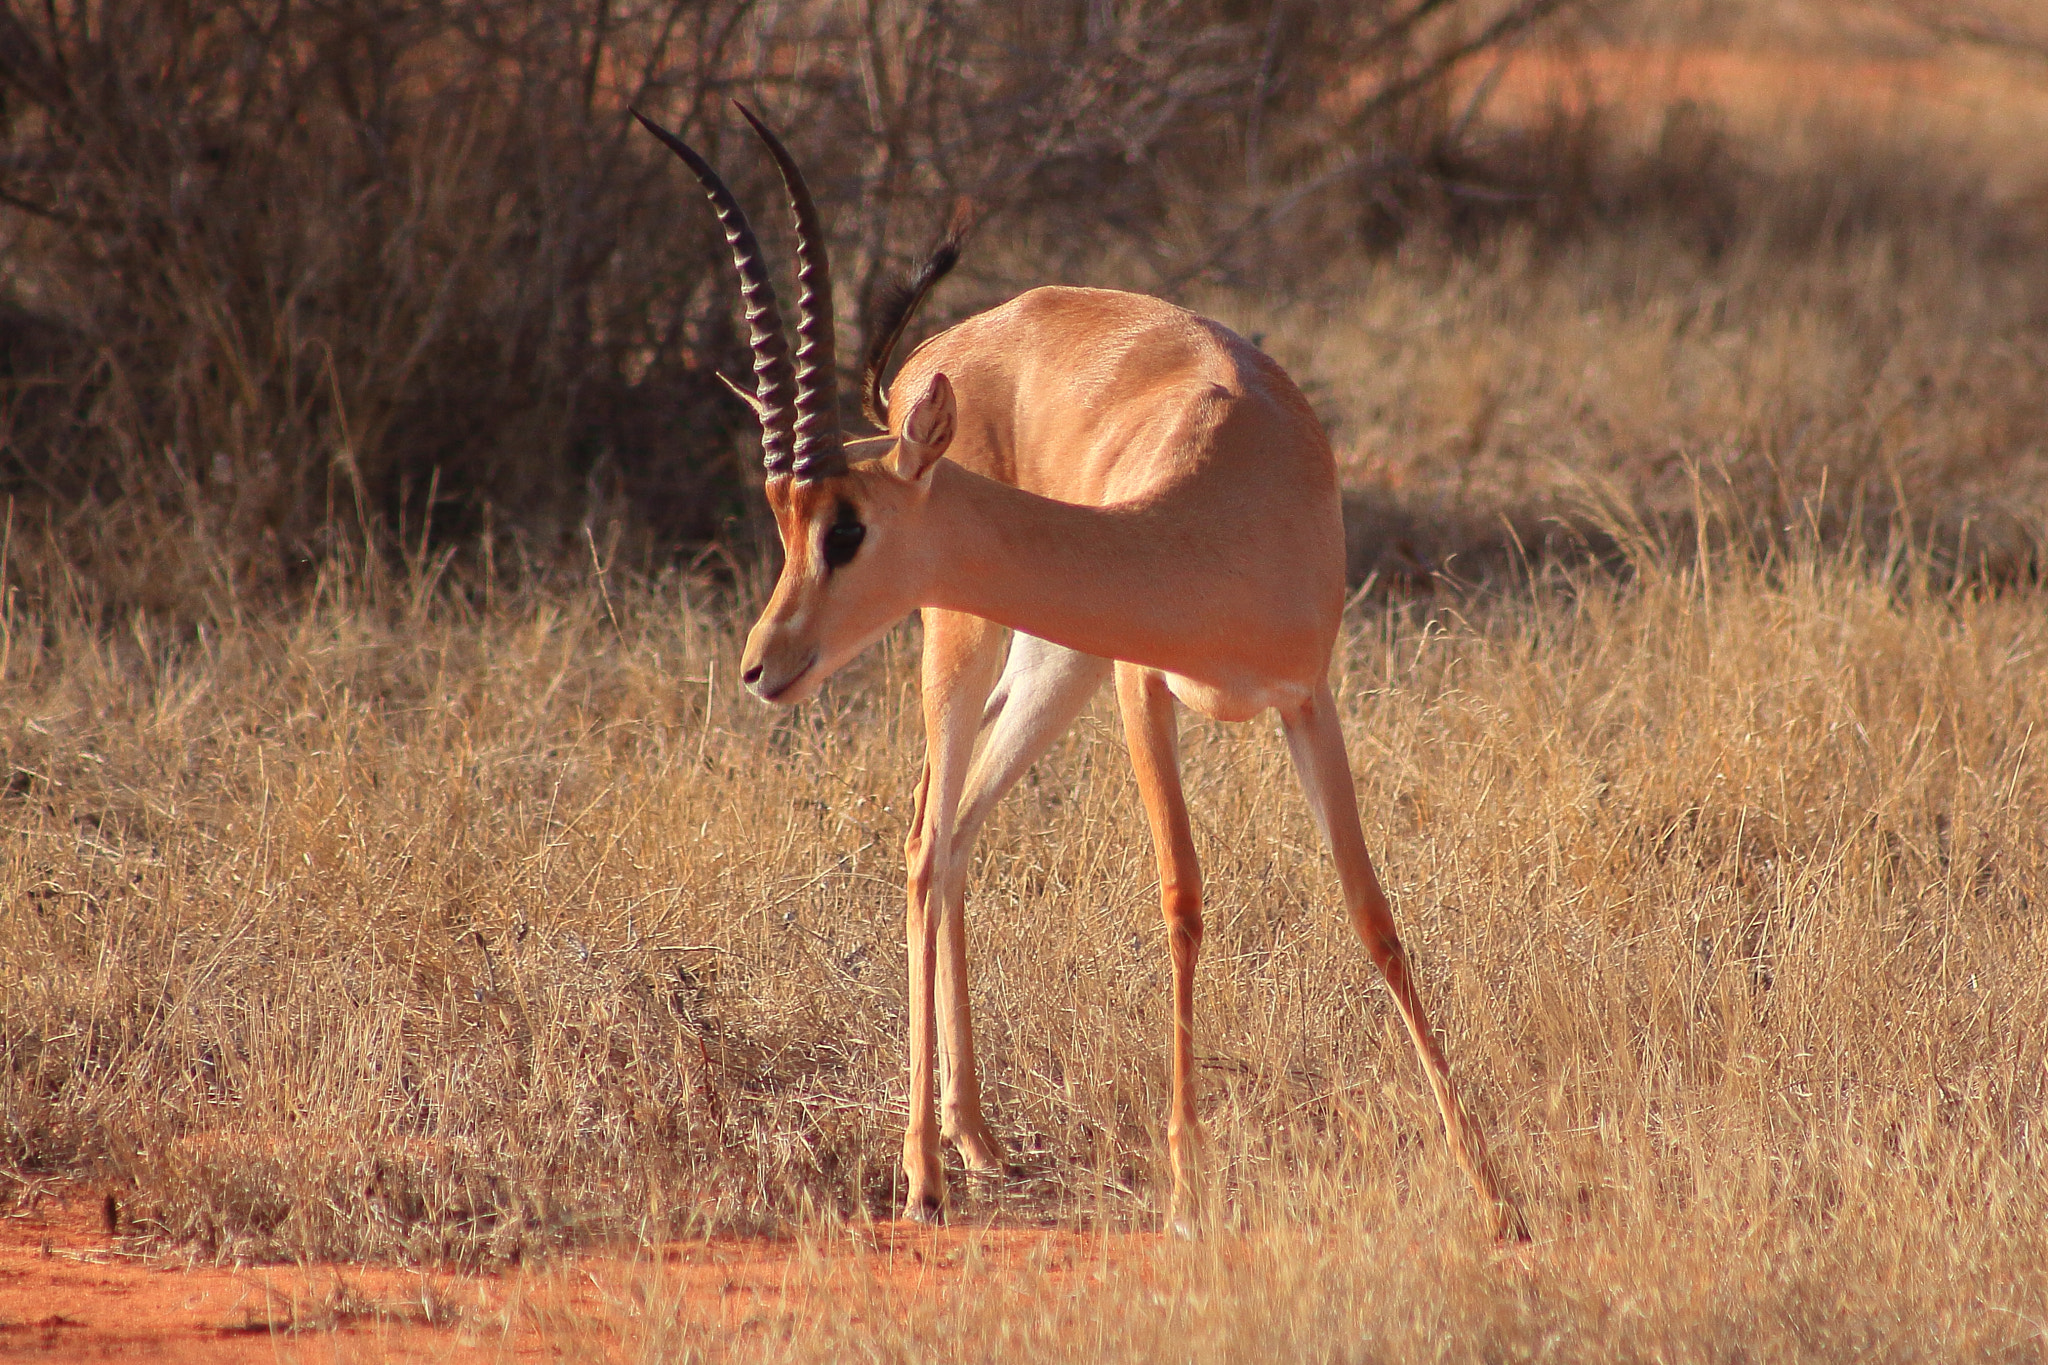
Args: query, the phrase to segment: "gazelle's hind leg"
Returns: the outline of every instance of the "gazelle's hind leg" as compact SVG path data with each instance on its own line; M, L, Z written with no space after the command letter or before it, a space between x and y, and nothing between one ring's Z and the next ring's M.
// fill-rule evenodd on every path
M1201 1133L1194 1108L1193 1009L1194 972L1203 936L1201 881L1178 766L1175 703L1162 674L1127 663L1116 664L1117 691L1133 768L1147 813L1155 854L1172 964L1172 1089L1167 1134L1174 1186L1169 1220L1175 1227L1191 1228L1199 1215Z
M1399 942L1390 908L1372 867L1360 825L1355 792L1333 695L1325 682L1308 704L1280 713L1289 748L1312 809L1331 846L1351 922L1384 977L1408 1029L1439 1105L1452 1151L1489 1210L1499 1239L1526 1242L1528 1235L1521 1214L1502 1189L1493 1168L1483 1133L1458 1100L1444 1053L1427 1018L1405 954Z
M969 773L954 829L943 894L943 934L938 969L937 1005L940 1031L941 1135L955 1144L969 1170L996 1171L1004 1169L1005 1154L982 1114L968 997L964 915L965 889L975 841L991 809L1072 722L1109 674L1111 663L1021 633L1013 635L1005 667L981 721L989 730Z

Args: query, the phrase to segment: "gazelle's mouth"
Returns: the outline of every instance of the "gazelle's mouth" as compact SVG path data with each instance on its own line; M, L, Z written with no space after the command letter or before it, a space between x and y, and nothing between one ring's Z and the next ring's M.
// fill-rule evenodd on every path
M815 649L808 658L793 672L771 687L758 680L750 680L747 685L762 702L774 703L785 697L795 686L809 675L815 666L819 656Z

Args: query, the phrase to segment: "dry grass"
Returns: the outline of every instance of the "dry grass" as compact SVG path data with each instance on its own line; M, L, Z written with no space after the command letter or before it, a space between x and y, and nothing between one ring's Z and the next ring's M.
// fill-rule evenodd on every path
M2044 1359L2048 1348L2048 1215L2041 1127L2048 1086L2047 598L2038 581L2048 462L2048 301L2025 194L1955 157L1898 192L1904 216L1828 218L1863 180L1760 208L1803 164L1738 141L1732 227L1703 236L1697 214L1630 210L1564 237L1536 222L1457 254L1420 242L1359 262L1313 303L1215 290L1201 302L1281 355L1332 419L1353 483L1362 596L1340 648L1341 695L1368 828L1437 1018L1539 1233L1534 1251L1504 1260L1483 1243L1408 1049L1341 920L1332 876L1272 732L1188 722L1182 742L1211 903L1198 1039L1225 1231L1198 1247L1128 1240L1099 1278L994 1270L912 1305L815 1297L762 1335L706 1344L663 1314L659 1275L608 1271L620 1311L560 1323L568 1347L658 1360L726 1353L796 1359ZM730 680L755 580L716 589L689 575L443 579L423 556L408 573L336 556L300 602L245 601L226 578L200 619L106 618L89 590L0 603L0 1145L17 1168L90 1172L121 1187L128 1233L218 1256L369 1257L475 1264L716 1229L797 1229L821 1284L862 1220L893 1213L904 1025L900 849L920 746L912 631L899 632L794 715L741 703ZM1100 703L999 811L984 838L968 913L990 1110L1028 1172L1000 1190L954 1182L964 1213L1116 1231L1152 1226L1161 1194L1167 963L1147 847L1110 707ZM2048 183L2038 152L1989 135L1973 150L2014 188Z
M1214 1253L1162 1252L1178 1287L1151 1308L1076 1337L1137 1359L1194 1313L1226 1355L1245 1327L1225 1304L1271 1300L1274 1333L1355 1314L1376 1333L1549 1334L1639 1351L1740 1325L1753 1290L1781 1307L1785 1346L1884 1310L1902 1355L1938 1356L1971 1302L2044 1312L2040 1129L2048 1043L2040 661L2048 630L2035 594L1939 594L1896 568L1811 553L1772 566L1638 559L1632 584L1560 576L1461 617L1394 608L1359 618L1343 650L1343 691L1364 804L1433 1003L1546 1239L1524 1289L1489 1268L1412 1063L1335 912L1334 888L1275 739L1258 727L1186 727L1187 764L1213 900L1201 1043L1221 1181L1243 1238ZM894 646L795 717L730 702L731 620L674 583L418 610L338 593L301 614L214 637L69 637L66 623L12 619L5 724L14 758L4 936L8 1140L18 1162L88 1161L131 1184L131 1228L229 1254L497 1259L579 1239L890 1212L902 1010L896 854L917 740L909 651ZM972 913L993 1108L1036 1176L1008 1197L1034 1216L1144 1223L1157 1189L1165 971L1143 833L1113 734L1100 714L1049 759L988 831ZM2023 1318L1974 1324L1980 1344L2025 1340ZM966 1308L905 1332L967 1331Z
M1718 533L1782 548L1804 530L1880 552L1894 520L1905 518L1946 563L2004 581L2038 574L2048 490L2048 278L1971 258L1931 233L1875 232L1826 249L1786 254L1754 234L1712 259L1687 247L1681 229L1653 223L1550 250L1521 235L1478 257L1427 268L1381 261L1346 291L1303 306L1297 315L1237 303L1248 329L1268 322L1267 344L1309 382L1349 466L1354 581L1420 564L1460 579L1491 578L1521 554L1567 553L1590 540L1613 552L1588 504L1679 541L1698 530L1702 487L1719 503Z

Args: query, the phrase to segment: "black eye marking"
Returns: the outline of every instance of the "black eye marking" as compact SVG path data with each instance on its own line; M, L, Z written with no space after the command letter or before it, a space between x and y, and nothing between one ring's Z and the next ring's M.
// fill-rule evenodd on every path
M864 539L866 528L858 519L857 510L850 504L842 502L837 506L834 523L824 533L824 557L829 570L842 567L853 559Z

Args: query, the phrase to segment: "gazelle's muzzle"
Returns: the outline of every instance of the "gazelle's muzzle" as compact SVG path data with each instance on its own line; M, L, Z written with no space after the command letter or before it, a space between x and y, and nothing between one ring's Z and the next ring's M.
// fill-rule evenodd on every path
M763 703L794 704L807 699L816 693L822 680L818 675L819 649L815 644L805 647L794 641L763 638L769 624L764 621L750 635L742 663L742 682Z
M807 582L804 566L787 563L772 595L747 636L741 662L741 681L752 694L764 702L791 705L817 694L825 675L821 665L824 644L816 628L815 601L806 601L807 590L815 591L816 585Z

